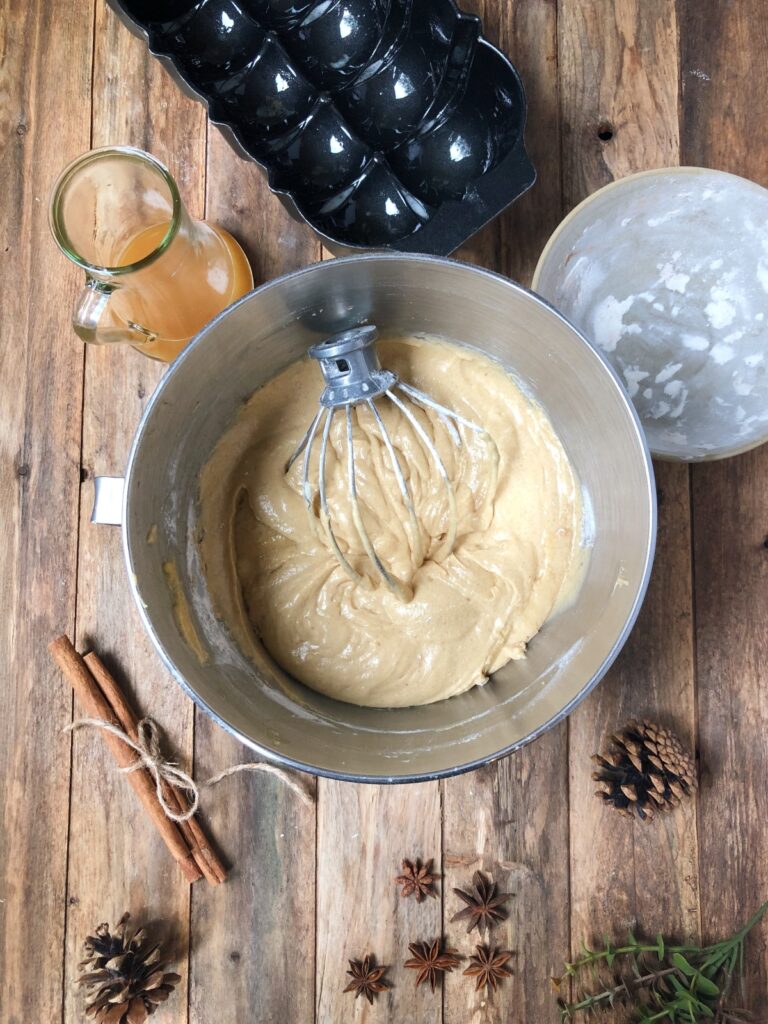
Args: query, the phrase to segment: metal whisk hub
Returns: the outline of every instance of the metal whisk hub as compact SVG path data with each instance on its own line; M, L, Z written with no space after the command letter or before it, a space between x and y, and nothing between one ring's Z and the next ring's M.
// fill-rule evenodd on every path
M337 408L381 396L398 381L396 375L390 371L382 369L374 346L378 334L376 326L369 325L354 328L333 336L310 348L308 354L319 362L326 386L319 400L325 408Z
M311 347L308 354L318 362L326 385L320 398L320 407L301 441L285 466L287 473L303 452L302 491L308 514L314 519L315 498L319 495L320 522L336 559L351 578L358 579L359 575L341 549L333 527L327 494L326 466L331 426L335 414L342 408L346 426L347 484L353 523L365 551L380 578L399 598L407 600L411 595L410 587L395 577L382 562L369 535L362 515L358 494L351 407L362 404L367 407L388 455L407 516L413 560L418 568L424 555L423 540L407 478L394 445L375 403L376 398L385 398L398 409L435 465L445 490L447 513L447 525L439 548L431 556L439 561L453 552L458 526L455 493L448 472L435 444L409 404L413 403L436 413L457 449L462 446L459 424L485 438L489 445L491 473L495 476L498 465L498 451L490 435L481 427L439 403L423 392L400 380L395 373L381 367L374 345L378 334L376 326L366 325L347 330ZM320 446L316 486L310 479L310 460L314 442L319 436Z

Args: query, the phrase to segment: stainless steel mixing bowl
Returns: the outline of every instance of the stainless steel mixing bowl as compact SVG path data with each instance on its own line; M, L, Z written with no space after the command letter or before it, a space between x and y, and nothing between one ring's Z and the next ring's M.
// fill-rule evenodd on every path
M482 765L521 746L567 715L601 678L621 648L635 620L646 589L655 541L655 490L649 454L633 408L608 364L562 316L532 293L496 275L448 260L394 254L363 256L325 262L276 280L253 292L209 324L173 364L151 400L137 432L126 475L123 512L124 549L133 591L142 619L161 657L184 690L225 728L268 759L321 774L358 781L399 782L443 776ZM300 357L317 338L368 320L384 330L426 332L475 347L502 361L549 414L584 488L587 542L593 545L584 583L573 604L546 623L531 645L527 660L508 664L484 686L429 706L389 710L362 708L328 699L287 678L266 656L257 667L244 658L214 614L200 569L196 540L197 475L244 400L263 383ZM168 562L178 570L178 593L169 584ZM195 653L189 630L194 630L202 650ZM180 610L189 616L184 630Z

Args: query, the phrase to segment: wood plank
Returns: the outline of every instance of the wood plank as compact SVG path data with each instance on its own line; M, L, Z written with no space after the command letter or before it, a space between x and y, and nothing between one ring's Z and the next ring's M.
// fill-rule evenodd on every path
M764 448L720 463L695 468L693 483L696 641L698 690L698 720L702 765L699 821L702 917L708 939L714 940L737 928L768 895L768 840L766 836L768 757L765 740L768 723L768 698L766 692L768 653L768 559L765 512L768 501L768 449ZM738 1002L759 1015L765 1011L768 988L768 959L766 955L766 925L747 946L745 997Z
M456 259L471 263L476 263L494 269L499 266L501 249L501 219L509 214L505 213L500 217L494 219L460 247L452 256ZM507 9L507 0L462 0L461 9L469 13L475 14L482 19L484 35L495 45L499 45L500 28L503 20L502 11Z
M679 161L678 88L679 59L677 22L674 0L624 0L608 6L601 0L559 0L558 37L564 205L569 208L614 178L647 168L676 165Z
M618 663L592 695L572 716L570 726L572 944L575 951L583 940L607 933L621 935L635 925L643 932L696 936L699 930L695 805L691 802L677 812L647 827L621 818L594 798L589 758L628 717L647 716L675 729L684 741L693 745L695 701L692 657L690 519L687 466L657 464L656 469L660 500L659 538L654 573L641 617ZM606 182L635 171L678 162L678 31L674 0L627 0L608 11L602 0L561 0L559 11L564 197L568 208Z
M768 726L768 702L765 692L768 651L768 553L765 548L768 489L768 447L715 464L692 467L695 599L699 729L703 772L700 808L701 902L707 937L718 937L736 927L768 893L768 841L765 827L768 805L765 783L768 766L765 737ZM743 0L738 4L720 4L706 11L694 2L682 3L683 162L720 168L768 185L768 148L759 103L755 102L754 85L765 82L768 65L768 16L761 0ZM738 1002L761 1015L765 1013L768 971L765 943L768 932L763 924L761 936L754 936L747 947L745 992Z
M229 230L240 242L247 254L253 271L255 287L284 274L318 261L322 258L320 242L310 228L290 215L277 196L270 191L264 173L256 163L239 158L215 126L208 126L208 186L206 200L206 216Z
M736 4L723 0L705 7L693 0L680 0L682 95L682 156L685 163L716 168L745 176L765 186L768 182L768 169L760 104L755 102L754 86L764 83L768 74L768 14L763 0L741 0Z
M648 717L672 729L693 749L695 742L691 603L689 504L687 469L681 465L656 464L660 509L656 563L643 611L621 657L595 692L571 718L571 857L573 942L575 951L580 942L606 933L624 935L631 926L651 935L660 931L682 937L696 937L699 930L696 804L691 800L674 813L647 825L627 821L595 799L589 756L605 748L606 737L631 717Z
M440 871L440 791L437 783L402 786L356 786L348 783L320 780L318 809L317 878L317 1022L354 1020L360 1024L383 1020L407 1021L411 1024L437 1024L442 1018L441 992L432 993L428 985L415 986L415 972L403 968L403 961L409 957L408 942L435 940L441 932L441 899L402 899L393 878L401 871L402 858L433 860ZM385 977L394 987L380 995L373 1006L343 991L350 979L346 974L349 959L360 959L373 952L377 962L390 968ZM437 884L437 891L444 891L445 880Z
M450 919L463 905L451 892L454 887L467 890L475 870L482 870L497 882L500 890L513 894L505 909L509 916L483 938L498 948L514 951L513 977L503 983L490 1000L484 992L476 992L471 979L451 976L446 982L445 1023L522 1024L550 1021L553 1008L550 979L559 970L558 955L568 948L568 818L566 729L564 725L545 734L531 746L487 768L444 783L444 848L446 907L445 922L452 944L468 955L481 937L465 935L460 923L450 925Z
M397 906L397 913L383 914L380 907L391 906L390 877L404 855L435 856L440 840L441 817L434 786L409 787L398 800L389 789L350 786L319 780L318 848L317 1021L347 1019L349 995L343 995L345 959L364 956L366 942L383 962L396 963L397 985L385 998L387 1007L356 1010L365 1021L385 1013L388 1019L431 1022L442 1018L440 1005L429 990L416 991L400 965L407 956L407 942L435 938L441 925L434 909ZM486 37L507 48L525 75L531 104L542 117L549 101L548 117L556 107L551 92L555 79L553 63L536 59L533 41L543 31L554 44L554 4L526 5L469 0L461 8L482 16ZM445 822L442 898L445 915L451 886L466 883L466 865L475 861L476 834L487 835L491 847L493 828L482 811L483 799L474 800L476 781L483 774L485 791L505 786L509 770L503 764L485 772L447 782L442 788ZM530 230L532 220L537 223L543 200L551 190L546 186L533 198L494 221L458 250L454 257L501 271L530 276L537 232ZM467 979L455 974L445 978L442 1005L445 1020L468 1020L466 1008L479 1004ZM528 225L529 248L515 244L504 250L501 238L518 239ZM338 847L344 849L343 864L325 863ZM506 880L515 869L511 853L503 875ZM535 159L543 152L533 135L531 152ZM511 1007L521 985L499 1005ZM339 919L333 921L334 900L342 902ZM457 930L444 927L453 945ZM462 942L462 950L472 952L472 942ZM355 838L351 851L347 851L348 836ZM565 776L566 766L564 750L560 761ZM361 916L356 909L360 903L366 910ZM547 220L536 230L547 231ZM530 988L540 979L533 976Z
M490 267L527 286L544 245L562 217L562 211L557 22L557 0L539 2L503 0L493 5L498 12L498 30L488 21L486 33L513 61L521 74L528 100L526 146L537 173L536 183L499 219L500 247L498 263Z
M61 732L72 712L69 687L48 658L47 641L75 624L77 526L83 354L68 325L76 274L53 244L47 224L48 195L58 169L88 146L90 123L90 76L93 13L91 0L64 0L56 5L39 0L22 3L0 2L0 186L0 320L4 326L0 356L0 519L4 529L0 556L0 602L4 611L0 642L3 683L0 693L0 766L2 821L0 832L0 1018L8 1024L61 1019L69 783L70 738Z
M193 949L190 970L190 1022L204 1024L219 1018L225 1006L227 1020L257 1020L262 1024L312 1021L314 1012L315 856L315 806L308 805L273 777L248 773L225 782L205 800L211 827L233 869L228 882L214 890L197 885L193 891L192 914ZM231 231L243 245L252 264L256 285L319 259L321 247L307 227L293 220L270 192L260 168L237 157L216 129L209 127L207 217ZM203 779L234 763L254 761L254 755L199 712L196 718L196 773Z
M481 1021L508 1024L548 1020L553 1006L549 979L558 969L558 952L569 948L568 865L567 732L564 725L543 736L535 744L490 767L443 783L446 928L453 944L470 954L478 940L464 935L464 927L448 924L460 905L451 888L467 888L476 869L484 870L497 881L501 890L513 893L507 920L490 933L495 945L515 951L512 978L504 983L490 1001L468 978L453 976L446 981L445 1024ZM558 106L556 4L506 2L479 7L487 37L507 52L521 71L528 96L529 114L526 143L540 177L532 190L467 246L478 263L527 283L541 248L560 217L559 120Z
M118 529L89 524L94 475L121 473L140 414L165 368L129 348L90 347L86 354L85 396L82 461L86 478L82 488L78 605L78 646L95 648L130 694L136 709L153 717L167 733L169 743L187 767L191 762L193 735L193 706L166 673L144 632L130 597ZM83 937L100 921L114 922L128 909L139 922L160 921L159 934L170 941L183 980L164 1013L173 1024L187 1022L187 978L189 886L149 824L97 735L82 731L74 739L69 880L70 911L67 934L66 1021L80 1021L82 996L71 987ZM169 166L192 216L203 212L205 169L205 120L202 108L182 94L139 39L132 35L101 0L96 8L96 46L93 83L93 146L127 144L148 150Z
M68 312L79 278L48 240L44 198L58 169L88 146L90 0L20 6L0 2L0 120L7 140L0 162L7 201L0 213L3 345L2 489L7 537L0 573L7 622L0 642L13 686L0 696L0 776L4 781L0 934L0 1019L11 1021L60 1019L63 961L72 972L84 931L128 905L165 917L169 907L182 961L187 937L177 908L175 868L160 870L164 849L148 864L150 840L138 815L134 836L125 836L125 809L132 797L120 779L95 779L112 768L95 741L77 738L74 812L69 944L63 951L68 740L59 731L71 712L67 688L45 657L43 640L73 626L82 351L69 333ZM768 464L758 452L693 471L700 729L704 768L701 814L702 913L712 937L737 923L766 889L764 703L760 691L765 653L765 561L762 557ZM588 757L607 729L640 710L667 715L687 738L693 737L687 472L682 467L660 466L661 532L656 572L643 617L619 666L572 722L574 936L633 923L696 932L695 820L670 818L658 829L640 831L591 807ZM191 1019L311 1020L313 996L313 812L296 808L273 779L236 778L209 801L215 826L235 867L233 882L217 890L194 889ZM560 0L566 203L570 205L615 175L677 160L675 61L669 59L670 4L646 0L610 5ZM563 891L560 835L567 782L560 769L567 748L562 728L503 765L443 785L444 800L458 808L471 791L481 809L446 843L446 915L455 911L449 887L467 881L474 863L498 864L518 889L507 936L520 952L515 977L494 1009L475 1006L461 1020L495 1020L512 990L528 1007L506 1020L550 1020L535 1001L567 946L567 904L552 907ZM683 162L721 166L768 184L759 108L744 85L765 79L768 30L761 0L705 5L679 0L682 42ZM533 191L460 254L523 279L560 210L556 143L534 124L534 103L549 125L557 115L545 64L553 54L554 2L487 0L486 31L506 48L525 75L531 107L529 138L541 179ZM193 208L201 209L203 127L191 105L112 21L99 0L97 36L104 70L96 100L111 108L94 143L131 141L169 159ZM355 910L361 892L363 912L352 921L366 946L389 898L379 826L403 808L394 796L412 793L323 782L321 788L320 923ZM90 633L115 656L181 746L191 742L188 714L175 715L173 689L143 638L124 586L117 534L88 527L82 523L80 640ZM212 136L210 205L246 241L259 281L317 257L310 234L269 211L274 199L257 187ZM133 353L88 351L86 469L118 472L139 413L161 370ZM437 1019L427 990L416 1007L410 972L391 971L399 991L373 1007L340 994L349 950L320 925L317 1007L374 1020L404 1001L414 1019ZM199 776L249 756L206 719L199 719L196 762ZM767 962L758 940L748 955L747 1005L763 1010ZM397 953L422 925L421 913L397 932L384 922L384 944ZM428 792L393 834L390 848L401 856L403 838L434 799ZM35 273L46 279L45 304L17 286ZM333 815L343 822L345 875L335 862ZM446 987L446 1019L459 1012L452 992L468 982L453 976ZM170 1022L187 1020L183 991L163 1012ZM552 968L535 961L546 940ZM182 107L190 113L184 136L176 119ZM233 824L225 809L231 800L243 820ZM598 126L615 131L608 143L596 139ZM86 809L97 801L109 804L109 814ZM69 999L66 1019L79 1019ZM116 859L104 866L107 843ZM50 345L55 324L62 343ZM518 46L530 34L536 46Z

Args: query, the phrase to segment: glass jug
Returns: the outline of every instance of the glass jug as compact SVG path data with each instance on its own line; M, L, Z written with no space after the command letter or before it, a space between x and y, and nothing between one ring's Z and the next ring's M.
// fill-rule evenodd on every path
M207 322L253 287L252 273L242 249L226 230L189 217L170 171L151 155L129 147L111 147L93 150L77 159L63 171L52 192L49 223L57 244L68 258L85 270L86 283L77 300L73 316L73 328L83 341L100 344L125 343L152 357L169 363Z

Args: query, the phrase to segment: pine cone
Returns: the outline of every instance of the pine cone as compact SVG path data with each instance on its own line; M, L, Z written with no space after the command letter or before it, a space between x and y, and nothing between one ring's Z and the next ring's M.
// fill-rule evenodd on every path
M144 929L132 932L126 927L131 915L125 913L111 934L107 923L100 924L84 944L86 959L78 965L82 973L78 979L78 984L85 986L87 992L86 1017L98 1024L143 1024L159 1005L166 1000L180 979L180 975L165 972L159 945L150 943Z
M636 816L644 821L651 820L657 810L665 811L675 807L697 787L697 780L694 760L674 734L648 720L637 721L631 720L619 733L612 736L609 751L601 755L593 755L592 760L598 767L591 777L600 783L596 795L629 817Z

